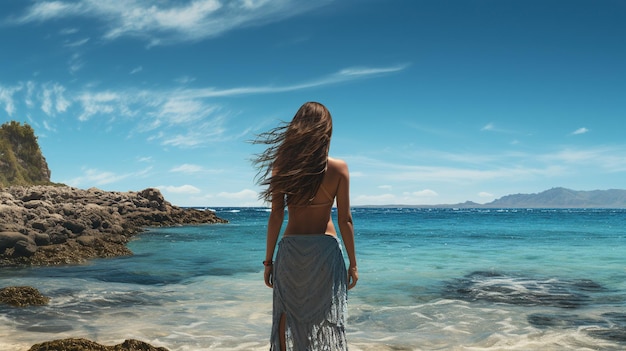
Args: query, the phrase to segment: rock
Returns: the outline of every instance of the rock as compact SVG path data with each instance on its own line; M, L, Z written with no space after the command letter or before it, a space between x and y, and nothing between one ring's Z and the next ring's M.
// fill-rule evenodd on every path
M34 209L41 208L46 209L51 208L51 204L49 202L40 200L31 200L33 201L24 202L23 206L27 209Z
M486 301L492 303L502 303L525 306L539 306L556 307L570 309L580 308L588 304L591 300L590 294L604 291L602 286L590 279L574 280L563 280L555 278L545 279L513 275L497 272L486 272L478 271L446 283L442 295L447 298L458 299L466 301Z
M164 198L158 189L153 188L149 188L139 192L139 196L143 197L149 201L148 207L157 209L162 211L166 211L167 207L165 203L166 202Z
M33 235L36 245L41 246L49 245L51 242L50 237L48 234L44 233L36 233Z
M16 287L8 287L0 289L0 302L11 305L17 307L22 307L32 305L44 305L49 302L49 298L44 296L36 289L31 287L25 286L18 286Z
M66 338L42 343L34 345L28 351L168 351L166 348L153 346L144 342L133 339L129 339L120 344L113 346L105 346L89 340L80 338Z
M108 192L93 188L85 190L64 186L37 186L13 186L3 189L0 193L0 265L45 265L83 262L91 258L133 254L124 246L132 236L142 231L146 227L154 227L195 224L224 223L226 221L217 217L213 212L179 208L166 201L158 189L150 188L137 192Z
M551 328L574 329L585 332L592 337L622 343L626 342L626 313L612 312L604 313L599 316L588 317L576 314L550 313L545 313L536 313L528 316L528 320L530 324L538 328L544 329Z
M43 200L45 197L44 193L42 191L38 191L38 189L34 189L34 190L28 193L22 197L22 201L27 202L34 200Z
M81 233L85 230L85 226L81 223L77 221L73 221L69 220L63 223L62 226L70 231L75 234Z
M8 248L13 248L18 242L23 241L28 242L30 238L22 233L9 231L7 232L0 232L0 253L4 252Z
M13 249L14 249L14 255L18 256L29 257L33 255L34 255L37 250L37 246L34 242L30 242L25 240L21 240L21 241L16 242Z
M79 244L86 246L93 246L95 239L95 237L90 235L84 235L82 236L81 236L76 239Z
M31 225L33 229L36 229L42 231L46 231L46 223L42 221L33 221L32 225Z
M144 342L133 339L129 339L120 344L115 346L113 350L116 351L123 351L127 350L132 351L169 351L163 347L155 347Z

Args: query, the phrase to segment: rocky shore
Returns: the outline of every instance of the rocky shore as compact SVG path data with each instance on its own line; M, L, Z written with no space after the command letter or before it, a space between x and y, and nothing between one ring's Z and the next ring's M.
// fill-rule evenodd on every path
M214 212L177 207L166 201L158 189L150 188L137 192L109 192L94 188L85 190L64 186L13 186L0 189L0 266L17 265L52 265L80 263L90 259L128 255L133 254L126 246L131 237L148 227L221 223L227 222L217 217Z
M65 339L55 340L33 345L28 351L168 351L166 348L153 346L144 342L133 339L129 339L120 344L113 346L105 346L89 340L80 338L69 338Z

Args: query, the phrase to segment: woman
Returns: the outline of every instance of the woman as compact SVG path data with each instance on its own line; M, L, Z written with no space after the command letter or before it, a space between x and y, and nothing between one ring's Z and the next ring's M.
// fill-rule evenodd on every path
M271 334L271 351L293 350L297 351L320 350L347 350L345 331L345 317L347 306L347 291L356 285L358 278L354 240L354 232L349 200L349 172L345 162L328 156L332 130L332 120L329 111L320 103L306 102L297 112L291 122L260 135L256 142L271 145L254 161L259 169L258 183L267 187L260 195L262 199L271 202L271 212L268 221L264 279L267 286L273 289L273 324ZM336 199L337 207L337 222L349 260L349 267L347 271L337 233L331 217L331 210ZM278 238L284 219L285 205L288 211L288 221L278 248L275 263L273 257Z

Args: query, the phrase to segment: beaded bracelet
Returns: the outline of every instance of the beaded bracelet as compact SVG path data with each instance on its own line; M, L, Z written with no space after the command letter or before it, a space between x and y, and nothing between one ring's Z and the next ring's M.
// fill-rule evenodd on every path
M267 260L269 261L263 261L263 265L267 267L267 266L271 266L273 265L273 261L271 260Z

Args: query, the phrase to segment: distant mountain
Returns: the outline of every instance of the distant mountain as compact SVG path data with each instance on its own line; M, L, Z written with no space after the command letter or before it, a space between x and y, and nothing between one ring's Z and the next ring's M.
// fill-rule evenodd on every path
M607 190L577 191L561 187L557 187L535 194L522 194L508 195L489 203L480 206L480 207L501 208L626 208L626 190L613 189Z

